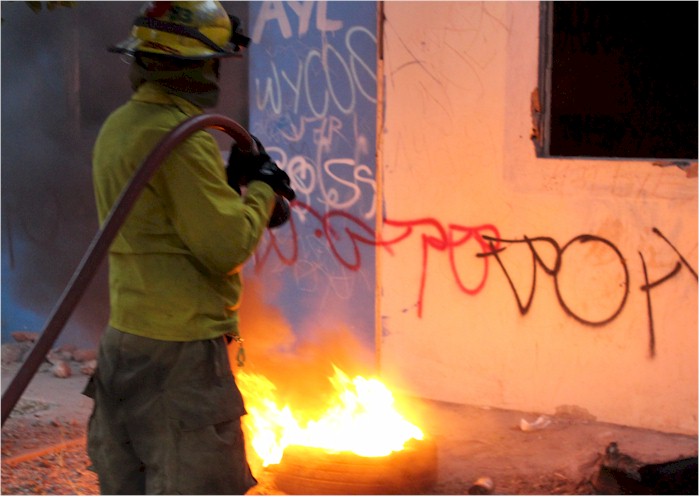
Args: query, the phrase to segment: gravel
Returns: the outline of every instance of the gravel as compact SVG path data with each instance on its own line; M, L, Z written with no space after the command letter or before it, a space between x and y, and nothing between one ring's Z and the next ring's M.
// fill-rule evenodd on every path
M85 425L81 423L56 420L52 422L32 421L30 417L9 418L2 430L2 479L0 492L4 495L99 495L98 477L90 468L91 463L86 453L85 438ZM496 483L495 494L542 495L584 495L593 493L589 484L570 480L566 476L555 473L532 476L515 476L499 479ZM446 475L432 491L431 495L466 495L472 483L455 475ZM280 495L269 474L258 475L259 484L249 492L254 495Z

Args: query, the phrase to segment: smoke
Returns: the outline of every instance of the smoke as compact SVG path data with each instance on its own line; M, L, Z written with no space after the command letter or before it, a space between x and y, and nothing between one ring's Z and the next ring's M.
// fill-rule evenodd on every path
M297 335L284 318L280 310L266 303L270 296L259 280L246 278L244 296L240 312L240 327L247 359L243 367L244 371L265 376L277 387L278 399L284 404L303 407L308 410L321 409L333 389L328 378L334 375L334 364L350 376L359 375L368 376L375 374L374 353L342 324L331 325L329 319L322 325L318 325L313 331ZM231 353L235 356L237 347L233 344Z
M3 256L2 279L3 295L2 330L3 338L16 329L40 331L50 311L57 302L97 228L90 174L90 140L95 136L80 112L84 109L97 109L100 105L90 105L81 95L81 75L87 66L104 72L100 57L93 57L89 66L87 60L92 51L81 51L83 41L92 42L88 33L98 27L78 30L86 5L35 13L23 2L3 2L2 53L2 208ZM103 273L90 288L66 330L66 338L85 343L106 324L106 296ZM114 82L105 89L115 95ZM27 322L26 316L35 316Z
M91 175L91 151L100 127L108 115L130 97L131 90L127 75L128 66L119 55L107 52L106 48L127 36L143 2L95 2L75 2L72 7L34 12L23 2L2 2L1 58L2 112L1 148L2 248L2 341L8 340L11 332L17 330L41 331L98 230ZM80 346L95 345L109 318L106 262L83 296L57 342L72 342ZM221 112L240 122L247 122L247 66L245 61L237 60L223 67ZM226 2L229 12L247 20L247 4L243 2Z

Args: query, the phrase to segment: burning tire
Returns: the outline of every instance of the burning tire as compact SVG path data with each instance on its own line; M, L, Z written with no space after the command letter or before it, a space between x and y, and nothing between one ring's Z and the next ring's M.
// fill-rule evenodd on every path
M280 491L294 495L384 495L397 494L410 495L430 493L437 481L437 450L434 442L427 440L420 441L413 439L408 442L403 450L381 457L363 457L350 452L329 453L322 449L298 446L290 446L285 449L283 457L279 464L273 465L268 468L274 479L275 485Z

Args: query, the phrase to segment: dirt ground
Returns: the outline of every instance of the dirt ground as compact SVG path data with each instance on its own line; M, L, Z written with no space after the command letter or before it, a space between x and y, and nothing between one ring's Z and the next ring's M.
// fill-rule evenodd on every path
M427 492L433 495L466 495L473 482L484 475L492 479L496 495L580 495L597 493L590 481L609 442L616 442L622 452L647 463L663 462L698 455L698 437L663 433L597 422L586 413L573 408L556 413L528 413L423 401L416 406L424 430L436 444L438 455L437 484ZM85 451L85 428L91 408L91 400L80 394L88 377L79 374L66 378L56 378L47 371L39 371L2 429L2 478L1 493L5 495L94 495L99 493L96 475L89 469L90 462ZM276 488L271 474L264 471L255 475L261 483L249 493L261 495L282 494ZM15 366L2 366L2 391L14 376ZM546 415L547 426L524 432L524 422L533 424L542 415Z

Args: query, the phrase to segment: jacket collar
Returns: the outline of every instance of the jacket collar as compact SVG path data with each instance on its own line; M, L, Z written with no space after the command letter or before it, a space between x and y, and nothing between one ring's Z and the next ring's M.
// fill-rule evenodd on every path
M190 102L182 98L164 91L162 87L155 83L151 82L143 82L132 96L131 100L135 101L158 104L171 105L175 105L184 113L189 116L202 114L203 110Z

